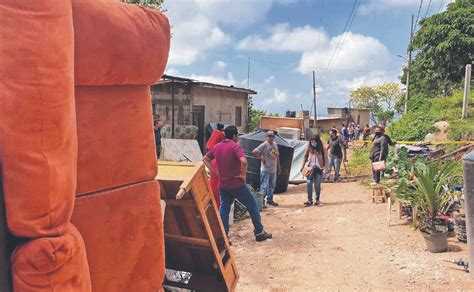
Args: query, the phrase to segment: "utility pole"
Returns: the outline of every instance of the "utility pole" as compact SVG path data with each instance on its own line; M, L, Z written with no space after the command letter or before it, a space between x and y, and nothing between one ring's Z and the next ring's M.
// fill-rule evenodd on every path
M468 114L468 108L470 91L471 71L471 64L467 64L466 66L465 73L465 80L464 91L463 104L462 115L462 119L466 119Z
M171 84L171 92L172 112L172 130L171 135L174 140L175 132L175 90L175 84L174 79L173 77Z
M248 57L248 69L247 84L247 89L249 89L250 72L250 57Z
M408 103L410 87L410 75L411 71L412 55L412 43L413 35L414 15L412 14L411 18L410 35L410 39L409 44L407 49L408 55L407 77L406 80L406 94L404 104L404 114L408 113L407 112L408 107Z
M315 74L315 70L313 70L313 99L314 113L314 117L313 128L316 128L317 122L317 116L316 95L316 89Z
M251 118L251 112L252 98L250 94L247 94L247 130L248 132ZM250 57L248 57L248 66L247 85L247 89L249 89L250 71Z

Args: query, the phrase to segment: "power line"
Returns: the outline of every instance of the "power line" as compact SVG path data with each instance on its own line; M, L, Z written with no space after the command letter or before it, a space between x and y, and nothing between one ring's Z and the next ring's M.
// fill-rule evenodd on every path
M324 0L321 0L320 16L319 27L321 30L322 26L323 12L324 4ZM321 31L320 33L319 31L318 38L318 40L317 47L319 51L320 45Z
M295 65L291 63L287 63L276 61L265 59L261 59L250 57L251 60L256 62L265 63L276 65L284 66L286 67L293 66ZM346 69L332 69L333 71L350 72L371 72L374 70L364 70ZM314 70L325 70L328 68L326 67L321 67L305 66L301 66L301 65L298 67L302 68Z
M341 38L338 43L333 53L322 77L321 76L321 80L326 77L326 76L329 72L330 66L331 66L340 47L345 39L347 35L347 33L351 26L356 13L360 2L359 0L355 0L355 1L350 14L346 22Z
M438 12L439 13L441 13L442 8L443 10L444 4L444 0L441 0L440 5Z
M430 0L424 17L425 19L429 13L430 8L431 6L432 0Z
M418 23L419 18L421 9L423 4L423 0L420 0L420 5L418 11L417 16L414 27L414 31L416 31L416 27Z

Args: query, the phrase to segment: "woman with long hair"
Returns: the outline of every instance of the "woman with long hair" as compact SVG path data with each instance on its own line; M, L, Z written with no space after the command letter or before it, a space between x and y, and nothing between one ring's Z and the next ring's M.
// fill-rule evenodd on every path
M308 201L304 203L305 206L309 206L313 205L313 186L316 193L315 201L315 205L320 205L321 183L322 179L326 168L328 163L327 154L319 135L314 135L310 140L307 149L305 153L303 164L300 170L307 179L307 189Z

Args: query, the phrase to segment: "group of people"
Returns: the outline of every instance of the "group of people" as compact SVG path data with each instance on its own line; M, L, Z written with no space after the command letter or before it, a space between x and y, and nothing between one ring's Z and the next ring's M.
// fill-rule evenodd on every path
M206 154L203 161L211 173L210 183L218 203L220 215L227 234L229 230L229 217L231 206L237 198L248 210L254 226L254 233L257 241L262 241L272 238L272 234L266 232L261 222L260 211L253 195L246 183L246 175L248 163L243 150L238 143L239 135L236 126L229 126L224 129L224 125L219 124L212 134L206 145ZM314 135L308 142L300 172L306 177L307 189L307 200L303 205L307 207L320 204L322 181L328 182L331 178L332 171L334 170L333 182L338 182L340 178L340 169L342 162L347 161L345 128L344 124L340 134L336 128L330 129L330 136L325 146L319 135ZM264 194L265 200L264 204L272 206L279 206L273 199L273 194L278 176L281 170L279 149L275 141L276 133L270 130L266 134L266 140L253 150L252 154L261 161L260 184L259 191ZM389 136L385 134L383 127L375 127L369 159L373 162L386 161L388 154L388 145L394 145ZM375 183L380 183L381 171L373 171L373 178ZM363 136L370 136L371 129L367 126L362 132ZM313 193L315 194L313 202Z
M360 140L361 133L363 137L363 140L368 140L371 134L371 129L368 124L362 129L360 125L353 122L352 122L347 125L347 128L345 124L342 124L341 133L342 137L344 138L345 142L359 140Z

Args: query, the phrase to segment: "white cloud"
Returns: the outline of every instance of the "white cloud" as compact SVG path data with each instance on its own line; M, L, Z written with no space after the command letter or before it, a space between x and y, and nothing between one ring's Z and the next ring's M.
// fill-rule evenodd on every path
M342 34L332 38L325 47L318 49L306 51L302 54L298 70L302 73L308 73L314 68L326 68L331 61L330 68L336 70L361 70L370 71L385 68L390 60L391 56L388 50L378 39L368 36L348 32L347 35ZM345 38L333 59L332 57L342 38Z
M269 76L269 77L265 79L264 83L267 84L269 84L273 82L275 78L275 76L271 75L273 76Z
M285 102L287 100L287 96L288 97L286 92L282 91L277 88L275 88L274 91L274 98L273 98L275 102L280 103Z
M281 104L287 101L288 95L285 91L279 90L278 88L274 88L273 97L269 98L265 98L262 102L261 100L261 104L266 106L271 105L277 103L277 104Z
M394 76L391 76L384 71L375 71L368 74L360 76L355 77L349 80L346 79L338 81L338 83L341 87L346 89L350 91L354 90L362 86L373 86L385 82L394 81Z
M226 77L217 76L211 75L206 75L194 74L194 73L188 78L203 82L205 82L217 84L230 86L231 85L236 85L237 83L232 73L228 72Z
M171 48L169 62L170 65L189 65L200 59L205 58L207 52L210 50L223 47L231 42L231 36L224 31L223 27L227 25L233 28L240 27L245 27L264 19L267 14L273 5L280 4L291 4L298 0L243 0L239 1L229 0L171 0L165 2L166 13L170 20L172 27L172 31Z
M318 115L325 115L325 108L329 106L345 106L351 90L363 85L373 85L389 81L396 81L396 74L389 73L395 59L385 45L376 38L350 32L329 38L325 31L308 26L292 28L287 24L280 24L269 30L267 35L251 35L240 41L239 46L240 50L257 51L265 51L277 53L295 52L300 55L300 62L296 71L308 76L308 82L311 82L310 72L316 68L316 74L318 105ZM312 94L311 90L303 94L298 94L276 88L268 88L274 81L273 76L269 76L261 82L262 89L257 89L259 95L255 101L257 106L270 111L279 111L283 108L299 109L300 102L307 109L311 108ZM323 73L331 60L330 71L322 78ZM320 37L319 46L314 40ZM312 36L305 39L305 35ZM336 55L332 57L337 49Z
M173 76L179 76L180 74L180 72L174 68L170 67L171 68L166 68L165 73L163 74L165 74Z
M278 52L279 51L300 52L315 49L320 45L324 45L328 40L326 32L322 29L313 27L308 25L291 29L289 23L280 23L267 30L271 34L265 38L259 35L251 35L239 41L237 48L241 50L254 51L274 51Z
M409 8L419 7L420 3L420 0L369 0L368 2L361 5L359 11L362 15L366 15L372 13L380 11L396 9L400 9Z
M219 72L224 71L227 67L227 63L226 63L222 61L216 61L218 62L214 62L213 66L213 70Z

